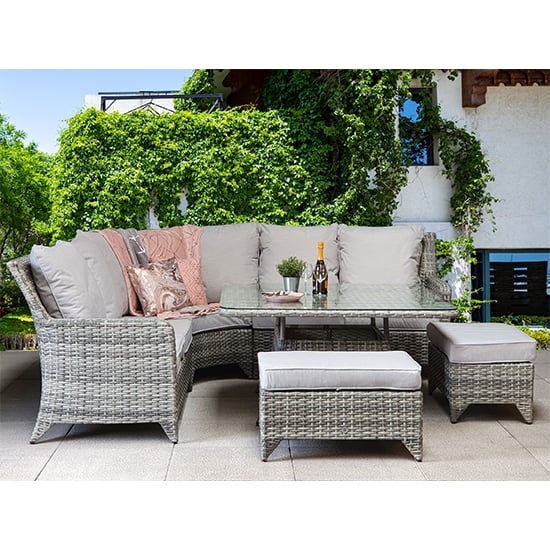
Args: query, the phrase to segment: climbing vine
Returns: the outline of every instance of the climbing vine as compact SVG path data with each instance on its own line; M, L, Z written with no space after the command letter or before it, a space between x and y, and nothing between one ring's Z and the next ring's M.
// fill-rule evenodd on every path
M53 203L51 222L52 238L70 238L77 230L109 226L139 227L144 225L151 205L162 227L185 222L203 225L249 221L302 224L339 223L376 226L391 225L400 190L406 185L411 158L406 154L398 122L400 109L410 94L411 81L421 81L423 91L417 121L409 127L407 146L411 152L430 134L437 141L442 170L452 185L452 222L459 236L451 245L439 243L443 272L449 268L448 251L472 262L473 236L496 200L487 190L493 177L477 136L442 117L440 107L433 103L434 72L425 70L274 70L265 83L260 105L206 113L207 106L196 102L180 101L174 114L160 116L139 112L122 115L89 110L75 116L61 136L59 152L52 163ZM197 70L181 90L185 93L212 93L213 69ZM180 194L185 193L187 204L185 217L180 213Z
M438 241L437 251L440 262L440 275L443 276L451 270L454 259L471 264L476 263L474 240L473 236L488 215L493 226L495 226L492 205L498 200L488 190L488 184L495 179L490 170L489 162L482 149L481 143L477 137L455 123L442 117L440 105L432 103L430 90L433 86L433 73L426 71L420 75L425 90L421 107L421 121L426 130L439 141L438 151L442 166L443 175L450 181L453 192L450 203L452 213L450 221L457 231L457 237L451 242ZM485 302L476 298L477 290L470 290L471 279L469 274L464 274L459 277L459 282L463 287L463 291L454 301L458 308L461 319L466 320L471 318L472 311L480 307ZM451 72L449 78L454 79L457 73Z

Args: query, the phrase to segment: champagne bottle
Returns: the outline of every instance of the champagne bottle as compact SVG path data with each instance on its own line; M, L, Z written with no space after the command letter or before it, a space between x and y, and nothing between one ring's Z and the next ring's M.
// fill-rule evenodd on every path
M320 241L318 243L318 257L313 273L313 287L312 291L314 295L326 295L328 290L328 272L324 260L324 242Z

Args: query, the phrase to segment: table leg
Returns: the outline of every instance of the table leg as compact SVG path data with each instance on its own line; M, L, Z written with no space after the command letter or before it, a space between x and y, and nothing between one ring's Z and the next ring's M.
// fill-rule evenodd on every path
M274 335L274 350L279 351L284 350L284 342L286 335L285 336L286 330L286 319L284 316L280 316L276 318L276 321Z
M384 317L383 320L383 325L384 337L389 343L390 339L389 320L387 317Z

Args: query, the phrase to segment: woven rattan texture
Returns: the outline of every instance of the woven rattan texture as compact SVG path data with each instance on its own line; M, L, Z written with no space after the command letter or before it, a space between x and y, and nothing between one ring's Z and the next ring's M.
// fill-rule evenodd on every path
M257 378L257 369L255 365L255 358L253 344L253 333L252 328L234 327L194 333L191 345L194 371L215 365L237 364L249 378Z
M287 351L291 350L320 351L386 351L390 349L389 343L375 327L365 326L351 326L347 327L326 325L315 327L308 326L287 328L284 341L279 348Z
M260 387L260 421L261 455L264 462L283 439L380 439L401 440L416 460L422 460L422 417L423 397L420 391L267 391Z
M429 342L429 364L428 368L429 386L429 392L438 387L449 402L451 422L455 423L470 404L515 404L527 423L533 423L533 398L534 364L529 362L517 363L451 363L445 354L434 345Z
M428 363L428 339L426 330L415 330L409 331L400 329L392 331L391 328L389 337L391 350L400 350L405 351L417 362L423 367L427 367Z
M189 355L176 359L174 331L169 324L155 319L54 319L48 316L38 297L31 273L28 257L9 262L9 267L27 300L32 313L38 339L42 381L40 409L30 442L35 442L55 423L160 423L171 441L177 442L178 436L177 426L192 378L192 369Z

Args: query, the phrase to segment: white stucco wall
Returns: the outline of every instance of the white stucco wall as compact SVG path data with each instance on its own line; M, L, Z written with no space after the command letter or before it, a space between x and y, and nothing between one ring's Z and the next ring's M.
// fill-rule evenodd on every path
M496 232L492 230L491 224L486 221L475 236L475 243L478 248L550 248L550 86L533 86L525 87L517 85L513 87L488 87L486 103L467 114L468 126L481 138L484 149L488 153L495 181L490 184L489 191L501 201L493 206L496 219Z
M526 86L504 87L488 87L485 104L477 108L462 108L461 80L449 81L447 73L437 72L437 96L441 106L442 115L474 132L481 141L482 147L489 159L491 171L496 180L490 183L489 192L501 201L493 206L496 222L496 232L488 219L475 235L476 248L501 249L520 248L550 248L550 87ZM419 222L426 224L448 222L450 218L449 200L452 194L450 183L443 177L439 166L409 168L409 184L399 195L399 206L394 214L396 223Z

